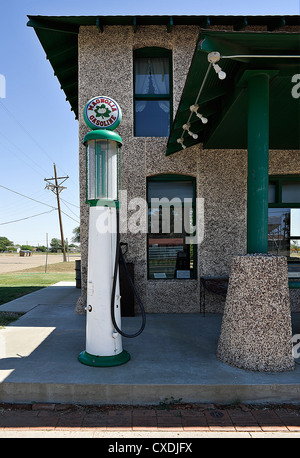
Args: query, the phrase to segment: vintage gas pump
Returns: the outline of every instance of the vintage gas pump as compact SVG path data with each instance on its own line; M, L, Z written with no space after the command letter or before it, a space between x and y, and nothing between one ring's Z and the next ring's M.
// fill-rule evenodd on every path
M78 358L81 363L93 366L114 366L126 363L130 358L130 354L122 349L120 295L118 259L119 255L118 211L119 207L120 151L123 139L113 130L120 124L122 115L120 107L114 100L108 97L99 96L92 99L87 103L84 109L84 118L87 125L93 129L85 135L83 142L86 147L87 193L87 202L89 206L89 229L87 299L86 320L86 350L80 353Z

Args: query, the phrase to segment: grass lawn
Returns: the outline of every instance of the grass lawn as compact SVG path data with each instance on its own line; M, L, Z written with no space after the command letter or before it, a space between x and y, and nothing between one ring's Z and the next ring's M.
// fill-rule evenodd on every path
M17 320L19 317L23 315L23 313L13 312L0 312L0 329L6 326L12 322Z
M60 281L75 281L75 261L69 261L71 262L52 264L48 265L46 274L44 266L36 267L20 271L7 273L0 275L0 305L22 296L38 290L42 288L56 283Z
M75 261L71 261L47 265L47 271L45 274L45 266L41 266L19 271L2 274L0 274L0 306L5 303L20 297L56 283L60 281L75 281ZM23 313L16 313L0 311L0 328L6 326L20 317Z

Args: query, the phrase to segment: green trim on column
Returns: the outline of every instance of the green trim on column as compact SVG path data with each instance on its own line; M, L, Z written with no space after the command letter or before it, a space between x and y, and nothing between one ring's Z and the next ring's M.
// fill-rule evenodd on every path
M247 189L247 253L268 253L268 180L269 158L269 73L262 71L254 71L248 82L248 166Z
M92 355L84 351L79 354L78 359L80 362L86 365L97 367L109 367L116 366L124 364L130 360L130 355L127 351L123 350L122 352L117 355L113 356L98 356Z

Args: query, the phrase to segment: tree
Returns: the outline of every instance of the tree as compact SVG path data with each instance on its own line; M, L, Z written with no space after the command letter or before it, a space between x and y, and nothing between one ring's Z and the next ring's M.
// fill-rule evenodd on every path
M7 248L7 246L11 246L15 244L14 243L6 238L7 237L1 236L0 239L0 251L5 251Z
M39 245L36 250L38 252L45 252L47 251L47 247L43 245Z
M21 250L24 250L33 251L34 247L29 245L22 245L21 248Z
M51 246L50 251L52 252L56 252L60 249L62 249L62 247L61 240L57 238L52 238L51 242L50 243L50 248Z
M72 237L72 242L79 243L80 243L80 226L77 227L73 229L75 230L72 231L74 235L74 237Z

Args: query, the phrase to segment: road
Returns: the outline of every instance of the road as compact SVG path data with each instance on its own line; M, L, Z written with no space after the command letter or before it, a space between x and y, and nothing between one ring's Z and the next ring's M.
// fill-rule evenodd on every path
M30 256L26 256L22 257L18 254L12 253L0 253L0 274L12 272L40 266L45 265L46 259L46 253L38 254L34 253ZM47 265L56 263L63 262L63 255L61 254L56 255L48 254ZM80 255L76 254L73 254L68 257L70 261L81 259Z

